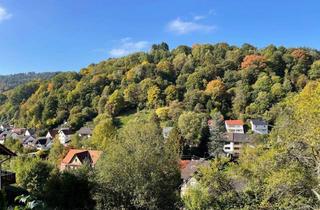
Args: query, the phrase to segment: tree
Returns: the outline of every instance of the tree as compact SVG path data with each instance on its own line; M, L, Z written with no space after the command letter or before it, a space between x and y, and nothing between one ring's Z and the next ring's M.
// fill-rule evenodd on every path
M44 188L47 182L47 180L53 170L53 166L47 162L36 158L27 158L21 157L15 160L14 161L12 167L13 167L17 177L17 183L21 186L26 189L33 195L42 199L45 193L45 192Z
M113 139L116 133L116 128L114 125L112 118L105 116L104 117L100 117L100 119L97 119L95 123L96 124L94 130L93 129L93 134L91 140L91 145L95 148L105 150L108 146L109 148L112 144Z
M178 121L178 128L180 129L181 133L185 140L184 144L186 145L193 146L197 146L200 144L203 134L205 128L207 128L206 117L204 114L189 111L181 114Z
M224 168L228 160L229 159L219 159L219 158L212 161L209 167L204 167L200 168L198 174L195 178L197 181L195 185L188 187L186 194L182 198L184 204L187 208L191 210L210 209L240 209L239 196L233 187L231 179L227 175L226 171L224 171Z
M309 70L308 74L311 80L312 79L316 79L320 78L320 60L316 60L318 61L314 61L314 62L311 66L310 70Z
M153 86L149 88L147 93L147 97L148 105L151 107L157 107L155 106L159 105L160 95L160 91L161 91L159 87L155 86Z
M95 194L95 198L97 203L97 209L113 209L117 208L132 209L175 209L175 205L177 197L176 190L178 189L180 176L178 168L178 161L177 157L172 150L170 145L166 145L161 134L161 130L154 124L142 121L138 121L123 128L117 140L101 159L97 166L97 178L98 187Z
M209 94L214 98L216 98L224 94L225 90L225 86L222 81L217 79L218 80L213 80L211 81L207 84L205 92Z
M51 149L50 150L48 158L49 162L55 165L58 165L67 151L66 150L66 149L60 142L58 138L54 138L56 139L53 139L53 144Z
M258 55L247 55L244 59L242 63L241 64L241 68L244 69L249 68L247 67L252 67L260 69L262 69L266 67L266 58L264 56Z
M54 174L49 178L45 188L46 194L44 195L44 199L48 206L54 209L68 209L73 210L80 209L89 210L94 208L94 202L92 196L92 191L94 187L94 183L93 183L88 179L93 176L92 169L87 165L85 165L79 169Z
M115 90L109 98L106 107L107 105L107 109L111 115L115 115L119 114L119 112L123 109L125 104L124 103L124 99L122 94L119 90Z

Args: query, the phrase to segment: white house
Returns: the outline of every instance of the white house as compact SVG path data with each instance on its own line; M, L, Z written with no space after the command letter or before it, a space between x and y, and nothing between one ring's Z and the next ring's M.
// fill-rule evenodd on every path
M250 119L251 128L254 133L261 134L268 134L268 126L267 122L266 122L262 120L256 119L252 119L251 121Z
M227 133L225 136L225 140L227 144L224 145L223 150L223 151L229 155L235 156L239 156L242 147L246 144L250 144L251 142L251 141L247 134L235 133Z
M51 129L53 130L49 130L46 135L46 138L54 139L58 133L59 131L59 129Z
M74 132L69 128L61 128L58 133L60 143L64 145L71 141L71 139L72 135L76 132Z
M241 120L226 120L225 122L225 126L228 133L240 133L244 134L244 122Z

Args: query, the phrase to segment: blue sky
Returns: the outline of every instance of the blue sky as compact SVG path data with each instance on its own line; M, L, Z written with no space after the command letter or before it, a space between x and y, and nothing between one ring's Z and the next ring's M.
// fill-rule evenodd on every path
M148 50L151 44L163 41L167 42L171 48L181 44L191 45L195 43L208 43L225 42L237 45L248 43L261 47L271 44L282 45L290 47L305 46L320 49L320 29L319 25L320 15L320 1L316 0L295 1L291 0L173 0L43 0L0 0L0 74L8 74L20 72L37 71L35 72L73 70L77 71L91 63L95 63L110 57L118 57L135 51Z

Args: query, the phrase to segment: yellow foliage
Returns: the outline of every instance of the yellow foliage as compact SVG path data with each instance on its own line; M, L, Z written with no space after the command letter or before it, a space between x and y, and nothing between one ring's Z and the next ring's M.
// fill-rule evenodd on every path
M225 86L224 84L221 80L217 79L215 80L213 80L208 83L205 91L206 93L212 95L216 97L221 95L223 94L225 90Z

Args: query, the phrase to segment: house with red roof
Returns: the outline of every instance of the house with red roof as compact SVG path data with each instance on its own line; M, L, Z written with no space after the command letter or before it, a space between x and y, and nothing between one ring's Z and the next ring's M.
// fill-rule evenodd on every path
M243 120L226 120L225 122L225 126L228 133L242 133L243 135L244 131L244 124Z
M80 167L85 164L89 164L92 167L94 167L100 157L102 153L102 151L94 150L74 149L70 149L66 155L61 162L60 166L60 170L62 171L68 169L76 169Z

